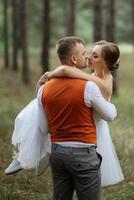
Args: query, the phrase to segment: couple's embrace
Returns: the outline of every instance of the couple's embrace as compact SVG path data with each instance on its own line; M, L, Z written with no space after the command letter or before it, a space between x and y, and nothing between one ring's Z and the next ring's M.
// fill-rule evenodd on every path
M49 160L52 172L54 190L53 199L67 200L71 200L75 188L79 200L83 200L90 199L95 200L100 199L100 187L107 185L114 184L123 180L123 175L121 169L110 135L108 125L106 121L113 121L117 116L117 112L115 106L109 102L112 92L112 77L110 72L118 68L120 51L118 47L114 43L110 43L106 41L99 41L93 44L90 54L87 55L84 45L84 41L77 37L66 37L59 40L57 44L57 54L62 65L51 72L44 75L38 83L39 88L37 98L30 103L26 108L20 112L16 119L14 132L12 138L12 143L18 147L19 151L16 157L11 164L5 171L6 174L10 174L15 173L15 167L18 172L21 168L28 169L37 167L37 169L46 168ZM95 72L90 75L82 71L80 71L88 65ZM48 81L41 86L47 76Z

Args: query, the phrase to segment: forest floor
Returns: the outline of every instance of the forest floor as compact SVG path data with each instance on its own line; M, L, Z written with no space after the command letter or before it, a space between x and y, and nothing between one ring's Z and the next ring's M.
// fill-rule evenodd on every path
M0 69L0 137L0 200L52 200L52 185L51 172L49 168L41 177L37 177L34 170L30 170L28 171L24 170L14 175L8 176L4 175L4 171L11 161L11 159L13 148L11 144L11 139L15 117L22 108L36 96L35 88L36 82L39 78L39 74L37 69L32 68L32 83L28 86L23 85L20 80L20 73L15 73L10 70L6 70ZM122 53L121 60L119 72L119 92L117 97L112 97L112 101L117 107L119 116L114 122L110 123L110 127L111 133L113 140L122 168L125 178L123 182L115 185L102 188L102 200L134 200L134 63L133 65L134 56L130 53ZM74 199L78 199L75 196Z

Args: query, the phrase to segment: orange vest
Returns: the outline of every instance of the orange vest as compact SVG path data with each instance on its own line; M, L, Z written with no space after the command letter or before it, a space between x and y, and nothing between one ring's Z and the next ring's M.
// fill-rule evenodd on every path
M84 91L86 83L86 81L84 80L79 79L61 78L54 78L49 81L45 84L42 96L42 103L48 118L49 127L50 131L51 139L52 142L58 142L73 141L96 144L96 132L95 125L93 120L92 109L91 109L85 105L84 100Z

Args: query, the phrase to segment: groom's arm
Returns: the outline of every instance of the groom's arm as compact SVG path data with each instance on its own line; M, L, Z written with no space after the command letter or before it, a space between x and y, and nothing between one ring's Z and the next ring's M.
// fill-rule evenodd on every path
M90 82L87 82L85 89L84 98L85 102L88 107L93 107L100 116L103 119L107 121L111 121L115 119L117 116L117 111L114 105L114 104L111 103L105 100L100 91L99 87L93 82L89 81Z

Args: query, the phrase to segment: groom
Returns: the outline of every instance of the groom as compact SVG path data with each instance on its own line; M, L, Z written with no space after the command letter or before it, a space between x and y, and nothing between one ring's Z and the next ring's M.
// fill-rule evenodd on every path
M79 79L61 78L54 78L47 82L38 96L38 99L48 117L49 131L51 137L52 147L52 152L50 158L50 163L52 172L54 192L53 197L54 200L71 200L75 189L79 200L100 200L100 191L101 183L100 172L101 156L96 151L96 128L93 119L92 108L95 109L102 118L107 121L112 120L116 117L117 113L114 105L108 102L103 98L97 85L93 82ZM66 37L59 40L57 44L57 53L61 63L67 65L81 69L86 67L86 53L83 40L76 37Z

